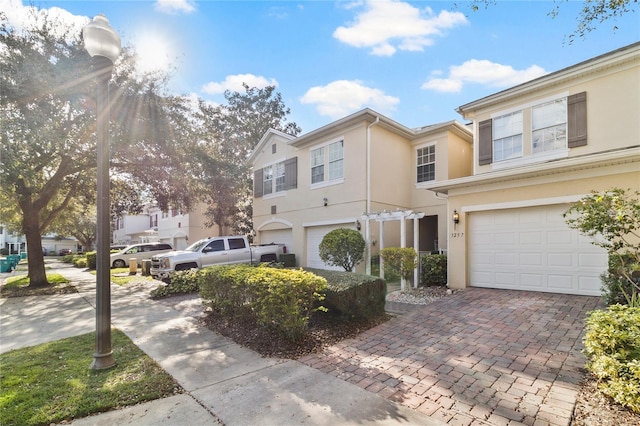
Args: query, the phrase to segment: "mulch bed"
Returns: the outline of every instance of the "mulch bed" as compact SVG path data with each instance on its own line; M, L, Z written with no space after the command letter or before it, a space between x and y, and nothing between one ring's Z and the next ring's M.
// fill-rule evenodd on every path
M271 357L291 359L295 359L311 353L316 353L342 340L357 336L358 334L386 321L392 317L388 315L367 321L345 321L321 312L314 313L310 319L307 332L300 340L294 341L288 340L273 330L261 326L253 320L230 319L214 312L208 312L208 315L201 320L208 329L230 338L237 343L254 351L265 357Z
M597 386L597 379L585 371L585 378L581 384L581 388L577 398L572 425L575 426L636 426L640 425L640 413L635 413L618 404L598 391Z

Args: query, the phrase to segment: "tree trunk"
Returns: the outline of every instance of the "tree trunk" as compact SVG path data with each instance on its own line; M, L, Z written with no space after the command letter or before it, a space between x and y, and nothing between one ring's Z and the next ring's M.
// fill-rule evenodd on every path
M23 231L25 235L27 243L28 267L29 287L44 287L49 285L46 275L42 245L38 212L34 209L23 211Z

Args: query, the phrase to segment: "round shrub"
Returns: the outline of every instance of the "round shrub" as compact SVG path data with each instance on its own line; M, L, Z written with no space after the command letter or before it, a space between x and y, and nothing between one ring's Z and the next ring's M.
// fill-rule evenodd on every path
M319 257L328 265L341 267L346 271L352 272L355 266L363 260L365 245L365 241L361 234L357 231L351 229L341 228L332 231L325 235L319 246Z

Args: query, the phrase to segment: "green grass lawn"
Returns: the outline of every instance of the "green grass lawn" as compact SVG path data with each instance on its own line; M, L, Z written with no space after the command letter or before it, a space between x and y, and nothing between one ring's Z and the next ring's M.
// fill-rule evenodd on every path
M47 273L47 280L51 285L47 287L35 288L33 289L28 287L29 283L29 279L26 274L13 276L8 278L0 291L0 295L3 297L12 297L29 296L46 295L66 293L73 293L77 292L75 287L68 285L70 281L57 273Z
M112 347L117 365L111 369L94 371L89 368L93 359L95 340L94 332L32 347L14 350L0 355L0 425L47 425L160 398L183 392L180 386L161 367L138 348L120 331L112 330Z

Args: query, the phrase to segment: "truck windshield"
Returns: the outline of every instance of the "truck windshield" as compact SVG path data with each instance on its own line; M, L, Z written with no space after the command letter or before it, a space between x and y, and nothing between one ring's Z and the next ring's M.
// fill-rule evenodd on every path
M195 252L201 249L209 240L208 239L204 239L196 242L190 246L185 249L185 251L188 251Z

